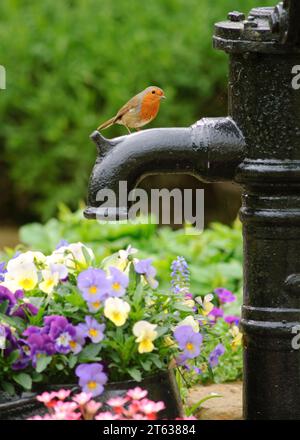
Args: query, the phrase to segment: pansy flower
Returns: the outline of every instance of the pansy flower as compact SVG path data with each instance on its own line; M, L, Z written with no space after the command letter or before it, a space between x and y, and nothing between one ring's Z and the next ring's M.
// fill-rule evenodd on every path
M103 366L99 363L92 363L90 364L81 364L76 368L75 373L79 379L79 384L83 392L90 393L94 397L99 395L103 392L105 383L107 382L107 377L103 370Z
M174 336L177 342L180 349L183 350L183 356L188 359L196 358L200 353L200 348L203 338L201 334L194 332L193 328L189 325L184 325L186 326L181 326L175 329Z
M130 305L126 302L119 298L108 298L105 302L104 313L105 317L106 317L114 323L117 327L124 325L128 317L128 315L130 311Z
M110 296L114 297L118 297L123 296L125 292L129 282L128 276L115 267L109 267L110 275L111 275L109 279L111 283L110 292Z
M209 364L211 368L212 368L218 365L219 359L219 357L223 355L225 352L225 347L220 343L219 343L210 354L209 357Z
M154 348L154 346L153 341L157 338L158 334L156 330L157 325L152 324L146 321L139 321L133 325L133 333L136 337L136 341L138 344L138 349L139 353L145 353L152 352Z
M108 280L104 271L100 269L93 268L89 268L78 275L77 283L78 287L81 292L84 299L89 302L94 303L92 302L102 301L108 298L111 286L111 282Z
M88 337L93 343L97 343L101 341L104 337L104 334L105 324L99 324L97 320L90 316L86 316L85 321L85 323L80 323L77 327L81 333L84 337Z
M220 302L221 303L223 304L233 302L236 300L236 296L230 291L224 288L216 288L214 291L214 292L217 296Z
M134 261L134 265L135 271L139 274L143 275L148 283L152 289L156 289L158 285L158 281L155 278L156 274L156 270L152 265L152 259L143 259L145 260L140 260Z

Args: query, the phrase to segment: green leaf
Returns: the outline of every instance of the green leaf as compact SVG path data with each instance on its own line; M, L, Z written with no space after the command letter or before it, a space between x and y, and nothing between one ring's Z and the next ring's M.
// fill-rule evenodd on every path
M7 361L11 364L13 363L19 358L20 354L19 350L13 350L15 351L11 352L7 359Z
M142 365L145 371L150 371L151 369L151 361L141 361L141 365Z
M85 303L84 299L83 298L77 291L73 291L73 292L65 297L68 302L74 306L78 307L82 307Z
M156 330L157 334L157 337L160 337L165 334L169 331L169 328L167 327L158 327Z
M151 358L153 362L156 366L158 369L162 369L163 368L163 364L159 357L157 356L152 356Z
M11 395L15 395L15 389L14 385L10 382L2 382L1 385L2 389L6 392Z
M132 295L135 291L139 277L139 276L135 271L134 264L132 263L130 264L129 273L129 284L127 289L130 296L131 295Z
M56 365L56 369L60 371L64 369L65 368L64 364L59 363L57 364Z
M91 256L87 250L83 245L81 248L81 249L84 256L85 260L87 264L87 266L90 266L92 261L92 260Z
M192 313L193 311L194 310L190 307L184 305L180 303L177 303L173 305L174 309L181 311Z
M77 356L71 355L68 361L69 368L72 368L70 369L74 368L74 367L76 364L78 359Z
M9 303L9 302L10 301L7 300L3 301L0 305L0 313L5 314L7 310Z
M38 373L35 371L33 371L32 376L32 381L35 382L40 382L42 381L44 377L43 374Z
M30 375L25 373L17 373L19 374L14 374L12 377L14 381L20 385L25 389L27 390L31 390L32 386L32 380Z
M141 301L142 300L144 295L144 291L142 283L140 282L136 287L136 288L133 295L133 301L135 305L138 305Z
M45 370L50 363L53 357L49 356L42 355L42 356L37 358L36 372L40 373Z
M142 379L142 375L140 371L136 368L131 368L127 370L129 374L135 381L140 382Z
M89 345L85 346L81 352L79 353L78 360L80 362L86 362L92 360L94 360L101 350L102 346L103 345L99 343L97 344L90 343Z
M26 324L25 324L24 320L18 317L10 317L2 313L0 313L0 320L10 326L14 327L21 332L23 332L25 328Z
M190 416L195 414L195 412L199 410L204 402L213 398L223 397L222 395L215 393L213 393L201 399L191 406L185 409L186 416Z

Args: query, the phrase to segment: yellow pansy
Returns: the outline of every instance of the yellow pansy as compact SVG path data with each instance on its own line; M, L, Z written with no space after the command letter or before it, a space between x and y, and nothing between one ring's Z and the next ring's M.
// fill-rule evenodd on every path
M128 317L128 315L130 311L130 305L126 302L123 300L119 298L108 298L105 302L104 311L104 315L110 320L118 327L124 325Z
M238 346L240 346L242 342L243 335L240 331L238 327L235 325L233 325L231 329L229 331L232 336L233 336L233 340L231 342L231 346L233 350L236 350Z
M157 337L157 333L155 329L156 329L157 325L152 324L146 321L138 321L133 327L133 334L137 337L136 341L139 345L138 344L138 349L139 353L143 353L152 352L154 348L154 346L153 342Z
M59 273L57 272L53 272L49 270L44 270L42 271L43 281L39 284L39 288L45 293L50 294L57 285L59 282Z
M212 294L208 294L202 299L201 297L197 297L196 300L201 306L203 315L206 316L211 312L214 307L214 305L210 302L213 300L213 296Z

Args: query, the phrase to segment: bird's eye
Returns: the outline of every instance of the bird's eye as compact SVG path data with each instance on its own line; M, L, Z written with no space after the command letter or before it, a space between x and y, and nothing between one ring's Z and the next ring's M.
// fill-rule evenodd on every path
M155 94L157 92L154 90L152 90L152 94Z

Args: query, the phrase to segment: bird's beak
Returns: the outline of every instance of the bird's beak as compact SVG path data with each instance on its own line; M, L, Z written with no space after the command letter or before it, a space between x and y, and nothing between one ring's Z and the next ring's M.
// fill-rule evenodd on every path
M166 99L166 97L167 96L163 95L162 94L161 99Z

